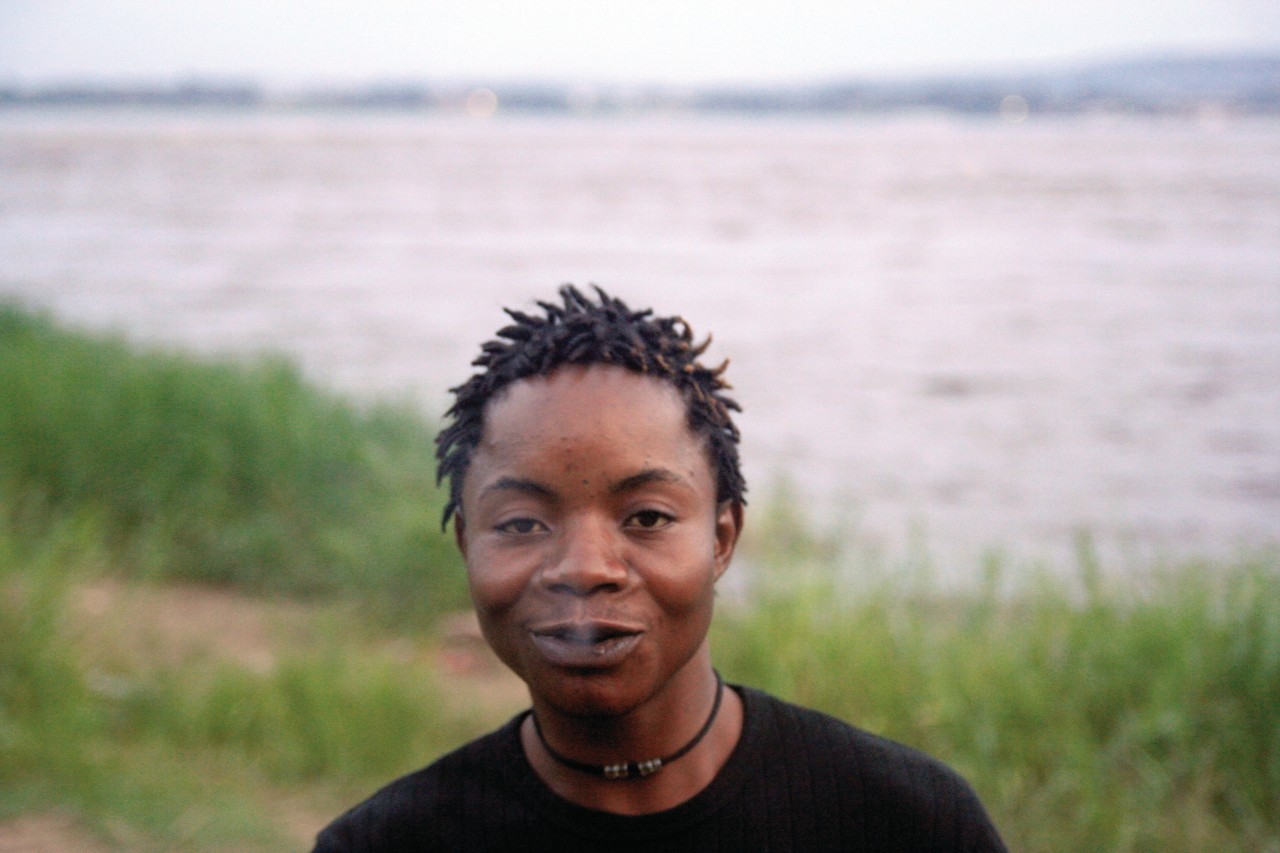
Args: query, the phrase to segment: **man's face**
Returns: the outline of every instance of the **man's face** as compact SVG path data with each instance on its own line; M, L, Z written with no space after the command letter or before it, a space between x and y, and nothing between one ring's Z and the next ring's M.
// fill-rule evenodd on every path
M742 523L738 505L716 503L715 481L703 440L688 429L684 403L671 385L618 368L565 366L548 375L514 382L486 407L484 433L464 480L458 541L466 562L471 592L484 634L500 658L528 684L535 706L574 715L618 715L640 707L672 686L704 645L712 613L715 583L727 566Z

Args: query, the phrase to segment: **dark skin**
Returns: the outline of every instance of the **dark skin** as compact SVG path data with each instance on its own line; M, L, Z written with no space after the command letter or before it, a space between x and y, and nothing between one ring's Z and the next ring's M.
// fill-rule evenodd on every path
M455 532L467 569L472 596L485 636L500 658L524 680L545 736L557 751L580 761L602 764L664 756L687 744L708 718L716 692L707 637L717 581L727 569L743 523L740 503L716 501L716 481L703 439L688 428L684 402L671 385L612 366L563 366L548 376L523 379L503 390L486 408L484 433L466 474ZM520 735L533 770L558 794L580 805L621 814L647 814L680 805L707 786L727 760L742 731L742 706L735 692L726 689L722 707L708 736L684 757L643 780L606 781L560 765L546 752L527 719Z

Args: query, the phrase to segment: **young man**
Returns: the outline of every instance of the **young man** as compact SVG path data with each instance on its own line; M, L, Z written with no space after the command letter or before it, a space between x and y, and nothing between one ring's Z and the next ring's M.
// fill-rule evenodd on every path
M440 476L451 481L445 524L451 516L484 635L501 659L526 682L533 707L493 733L388 786L326 828L318 838L317 851L814 851L1000 851L1005 849L973 791L950 769L918 752L748 688L724 685L713 668L707 638L717 581L728 567L743 523L743 482L723 366L712 370L697 362L703 350L683 320L634 310L597 289L596 301L567 286L559 304L540 303L543 317L508 311L514 321L483 347L478 373L455 391L452 421L437 438Z

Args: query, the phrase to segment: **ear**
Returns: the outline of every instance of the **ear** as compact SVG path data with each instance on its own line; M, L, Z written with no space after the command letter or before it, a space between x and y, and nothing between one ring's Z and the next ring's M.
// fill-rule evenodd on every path
M460 511L455 511L453 518L453 523L455 543L465 563L467 553L467 548L465 522L463 517Z
M715 526L715 567L717 581L728 568L745 520L741 501L727 500L720 505L717 511Z

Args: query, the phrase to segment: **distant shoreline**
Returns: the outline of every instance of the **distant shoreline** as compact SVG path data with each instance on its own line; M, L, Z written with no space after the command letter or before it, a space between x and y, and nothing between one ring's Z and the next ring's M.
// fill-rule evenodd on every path
M958 113L995 115L1114 113L1162 115L1197 114L1209 111L1246 115L1280 115L1280 54L1242 54L1234 55L1140 58L1020 71L869 79L849 78L790 85L749 84L688 86L607 84L590 86L563 82L391 80L278 90L256 81L197 79L175 82L138 82L70 81L23 84L0 82L0 106L211 107L252 110L366 109L491 115L497 112L576 115L663 112L722 114L788 114L811 115L882 114L925 109Z

